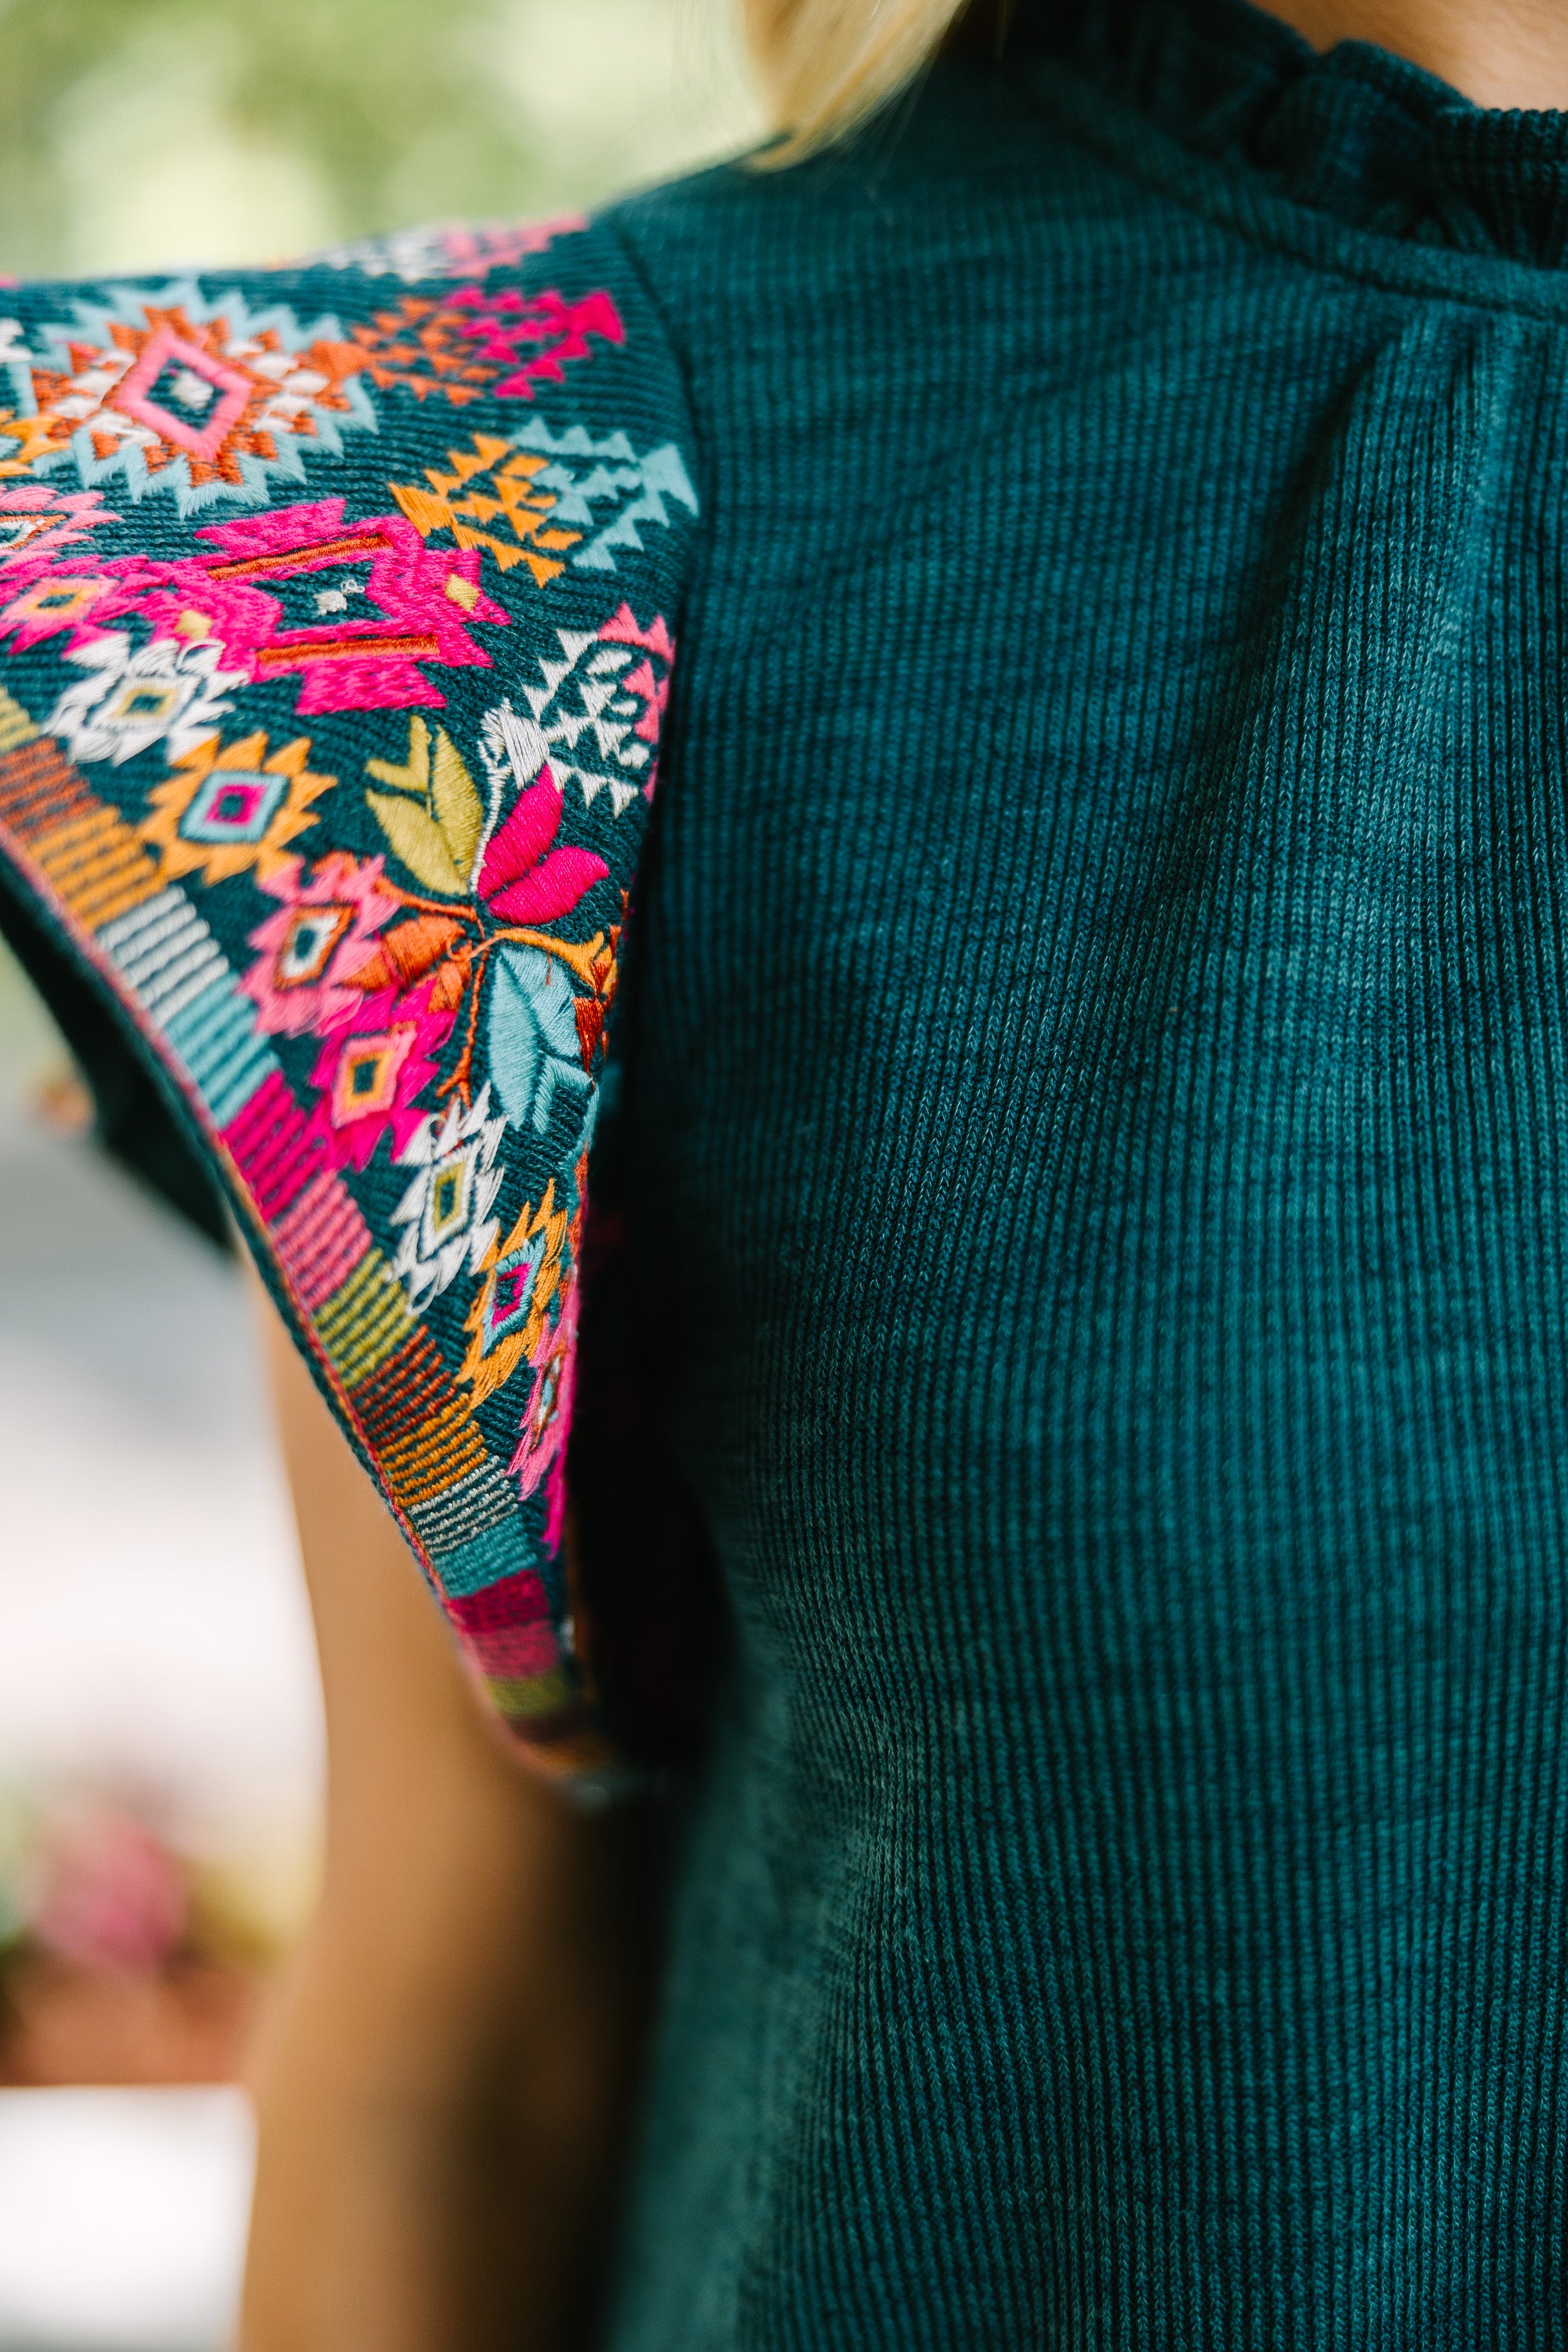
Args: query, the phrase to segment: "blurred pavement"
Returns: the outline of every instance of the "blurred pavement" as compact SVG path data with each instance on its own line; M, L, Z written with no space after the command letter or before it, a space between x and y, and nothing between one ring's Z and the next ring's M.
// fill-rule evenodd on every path
M234 2089L13 2091L0 2095L0 2341L9 2352L216 2352L230 2329L245 2231L252 2158L250 2118L243 2095Z

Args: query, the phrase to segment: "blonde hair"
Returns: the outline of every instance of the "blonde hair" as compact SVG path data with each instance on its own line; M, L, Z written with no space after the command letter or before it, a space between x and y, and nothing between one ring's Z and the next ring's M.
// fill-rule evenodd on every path
M843 136L907 85L938 49L964 5L964 0L742 0L747 37L784 139L759 159L766 167L788 164Z

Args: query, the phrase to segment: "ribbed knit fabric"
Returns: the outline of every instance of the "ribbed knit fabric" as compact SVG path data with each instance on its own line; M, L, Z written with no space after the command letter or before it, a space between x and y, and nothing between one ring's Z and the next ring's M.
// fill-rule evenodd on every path
M613 922L631 884L620 1113L603 1124L584 1249L585 1373L622 1229L628 1317L685 1507L705 1521L732 1622L706 1767L692 1777L668 1981L609 2352L1510 2352L1568 2346L1568 121L1485 113L1363 46L1322 58L1237 0L1020 0L1001 62L942 66L849 151L777 174L727 169L489 256L462 234L202 289L71 296L79 331L127 349L179 292L179 341L122 375L51 356L67 289L19 294L7 375L34 388L0 437L12 532L114 522L78 581L81 644L47 598L0 610L0 841L23 949L85 1009L84 1051L114 1091L123 1015L152 1073L118 1095L117 1128L143 1126L164 1085L187 1118L136 1155L198 1213L242 1214L501 1705L558 1762L576 1738L582 1627L612 1723L626 1729L637 1661L618 1660L592 1539L582 1609L557 1563L584 1100L599 1068L606 973L576 929ZM226 804L181 800L151 718L95 733L104 612L166 683L223 656L226 738L296 722L293 674L244 671L233 573L275 581L434 540L446 635L396 636L307 721L330 773L229 740L250 834ZM286 1003L275 900L369 886L405 1023L422 954L468 940L383 1132L321 1076L343 1039L385 1024L325 1005L316 1030ZM339 305L335 424L212 480L180 476L294 318ZM501 1259L415 1238L409 1170L478 1150L485 1128L519 1310L544 1321L502 1358ZM681 1627L662 1490L654 1540L616 1546L607 1596L678 1694L707 1625ZM578 1405L571 1450L579 1521L594 1536L599 1477L647 1538L657 1474L623 1394L597 1424ZM572 996L452 1004L486 956L576 941ZM127 941L118 899L199 928L222 1034L169 1013L183 931ZM278 501L244 529L331 533L221 562L195 500ZM628 783L679 638L648 847ZM275 1200L338 1135L331 1215L296 1230ZM497 382L552 320L588 321L564 355ZM200 432L160 404L226 391Z
M1568 285L1554 265L1562 123L1477 116L1426 77L1360 48L1324 61L1244 7L1136 5L1023 27L1002 70L952 63L859 148L774 178L724 172L619 212L689 372L705 518L641 923L629 1073L636 1263L669 1438L711 1528L736 1626L713 1758L695 1806L614 2352L1427 2352L1566 2344L1564 1963L1568 1963L1568 747L1563 722Z

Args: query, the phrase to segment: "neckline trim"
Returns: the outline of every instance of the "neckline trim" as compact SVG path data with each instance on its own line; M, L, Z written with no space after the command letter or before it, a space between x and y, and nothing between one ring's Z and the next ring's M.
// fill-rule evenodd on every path
M1146 123L1254 194L1331 220L1385 247L1521 265L1532 274L1562 274L1568 293L1568 112L1484 110L1423 68L1361 40L1318 53L1294 30L1245 0L1021 0L1009 45L1026 68L1052 63L1138 112Z

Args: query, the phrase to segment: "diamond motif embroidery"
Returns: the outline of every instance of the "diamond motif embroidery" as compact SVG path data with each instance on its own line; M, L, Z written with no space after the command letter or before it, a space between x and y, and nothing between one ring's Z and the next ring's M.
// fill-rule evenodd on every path
M240 843L252 845L263 838L276 807L288 787L287 777L236 772L210 774L199 787L179 822L178 831L184 839L209 845Z
M663 620L683 582L695 499L672 431L685 414L671 358L616 239L588 230L555 267L517 268L548 236L528 228L409 237L351 268L18 289L0 327L0 665L19 693L0 696L0 850L142 1033L271 1258L278 1287L496 1705L555 1772L595 1771L607 1759L587 1687L575 1679L563 1534L565 1451L594 1103L674 647Z
M364 359L330 317L303 327L282 303L254 312L237 290L209 304L194 279L153 289L110 288L105 302L77 301L74 320L52 323L35 335L30 370L35 411L10 423L22 446L5 471L39 471L72 460L84 486L120 479L136 499L154 489L172 490L182 515L219 501L265 505L279 480L303 481L306 456L341 456L343 430L375 426L374 412L357 377Z
M398 1074L416 1039L413 1028L405 1027L385 1034L355 1038L339 1061L331 1098L332 1124L341 1128L370 1115L388 1110L396 1100Z
M494 1285L484 1318L483 1344L487 1352L503 1338L521 1329L531 1311L533 1286L545 1256L546 1236L542 1232L534 1234L521 1249L504 1255L496 1265Z
M295 837L317 823L311 808L335 780L309 769L310 739L300 737L271 751L266 732L258 731L226 746L215 733L174 761L174 772L151 793L149 814L141 829L143 838L162 849L164 872L172 877L199 870L209 884L251 870L263 881L294 862L284 854Z
M426 1118L397 1155L398 1163L419 1170L390 1219L405 1229L393 1271L407 1279L410 1307L416 1314L455 1279L466 1262L475 1268L497 1240L499 1227L489 1215L503 1181L504 1170L495 1164L497 1149L506 1125L505 1118L490 1116L490 1089L487 1083L466 1114L455 1101L441 1118Z
M271 978L273 986L281 992L311 985L322 977L334 950L353 921L353 909L330 902L320 907L298 908L289 919L283 940L276 954Z
M135 650L127 636L114 632L68 656L86 675L62 693L47 724L79 761L111 760L118 764L155 745L166 746L167 756L176 760L206 740L231 707L225 690L242 682L241 675L219 668L221 650L216 645L155 642Z

